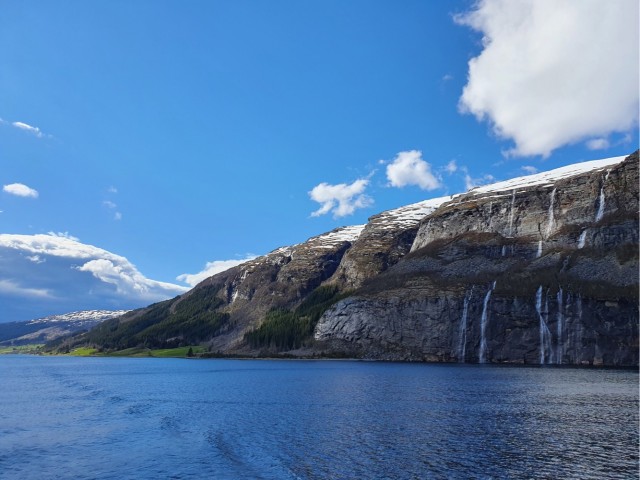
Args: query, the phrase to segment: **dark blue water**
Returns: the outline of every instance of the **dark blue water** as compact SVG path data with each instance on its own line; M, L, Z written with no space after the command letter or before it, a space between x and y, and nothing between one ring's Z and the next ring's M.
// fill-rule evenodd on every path
M254 361L1 356L0 365L0 479L165 479L237 479L352 479L507 478L623 479L638 478L638 374L634 371L373 363L330 361Z

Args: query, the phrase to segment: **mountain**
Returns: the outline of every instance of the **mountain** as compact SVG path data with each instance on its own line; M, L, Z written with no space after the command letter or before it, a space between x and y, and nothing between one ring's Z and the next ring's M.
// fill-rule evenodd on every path
M120 316L128 312L124 310L110 311L106 310L89 310L49 316L33 320L20 322L0 323L0 346L16 346L49 342L81 331L88 330L103 321Z
M340 228L293 246L281 248L209 278L185 294L103 323L70 343L91 344L107 350L143 346L161 347L201 343L220 354L259 355L287 352L299 356L340 356L396 360L497 363L638 365L638 151L630 156L587 162L473 189L465 193L425 201L372 216L366 225Z

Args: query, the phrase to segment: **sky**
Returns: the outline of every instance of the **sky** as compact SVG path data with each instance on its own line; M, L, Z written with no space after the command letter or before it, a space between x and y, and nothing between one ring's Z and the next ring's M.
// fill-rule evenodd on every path
M368 0L118 0L0 1L0 323L91 308L135 308L182 293L209 275L248 259L342 226L364 224L370 215L427 199L462 192L475 186L584 161L628 154L638 148L638 0L486 0L482 1Z

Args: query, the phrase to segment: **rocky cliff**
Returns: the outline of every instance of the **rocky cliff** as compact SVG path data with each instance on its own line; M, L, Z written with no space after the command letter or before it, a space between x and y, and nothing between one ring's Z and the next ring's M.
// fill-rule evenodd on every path
M337 303L322 316L314 334L320 348L362 357L435 361L631 365L638 364L638 152L627 158L593 162L479 188L453 198L423 218L409 253L384 273L371 278L354 295Z
M366 226L344 227L289 247L284 247L211 277L181 296L106 322L93 331L72 341L113 349L137 346L168 346L203 343L214 353L250 355L283 353L401 360L496 363L638 365L638 153L630 156L584 163L473 189L463 194L429 200L372 216Z

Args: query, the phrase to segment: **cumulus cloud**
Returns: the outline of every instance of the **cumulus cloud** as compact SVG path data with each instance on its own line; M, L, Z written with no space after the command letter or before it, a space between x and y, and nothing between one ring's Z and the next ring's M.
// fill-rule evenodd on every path
M207 278L253 259L257 257L254 255L247 255L244 259L221 260L216 260L211 262L207 262L203 270L194 274L187 274L187 273L179 275L176 280L184 282L193 287Z
M39 194L38 191L23 184L19 183L14 183L3 186L3 191L10 194L23 197L38 198Z
M470 27L483 35L482 53L469 61L468 82L464 88L459 104L460 111L473 114L479 121L488 120L499 137L513 140L515 147L506 153L515 156L549 155L554 149L590 138L605 136L612 132L627 132L638 123L639 75L638 0L603 1L599 0L480 0L471 11L455 17L456 23Z
M488 184L493 182L496 180L494 176L490 174L486 174L479 177L472 177L468 171L467 167L463 166L459 168L463 174L463 178L465 183L465 189L469 190L479 186Z
M399 187L403 187L411 185L417 186L424 190L433 190L440 187L441 184L437 177L432 173L430 164L422 159L422 153L416 150L399 152L394 160L386 167L386 175L390 186Z
M109 200L105 200L104 202L103 200L103 205L108 208L110 209L114 209L117 208L117 204Z
M373 204L373 200L364 193L369 183L369 179L359 179L350 184L344 184L331 185L324 182L314 187L308 194L312 200L321 204L320 208L311 214L314 217L332 213L334 218L342 217L352 214L356 209L368 207Z

